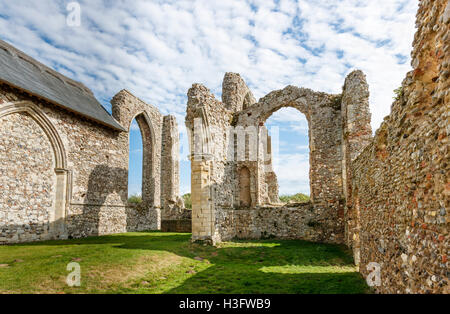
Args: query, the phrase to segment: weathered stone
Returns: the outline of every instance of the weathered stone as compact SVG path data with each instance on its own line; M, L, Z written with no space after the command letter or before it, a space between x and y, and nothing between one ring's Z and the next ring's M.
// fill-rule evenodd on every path
M67 111L44 100L2 83L0 90L0 243L26 242L60 238L81 237L139 230L159 229L161 221L161 181L165 189L164 200L178 203L178 132L175 119L169 116L163 133L163 117L156 108L140 100L124 89L112 98L113 117L128 131L135 117L143 138L143 202L138 205L127 204L129 144L129 133L109 128ZM162 149L166 167L161 170ZM163 142L162 138L166 135L171 139Z
M230 72L225 75L223 86L224 103L216 100L206 87L195 83L188 92L186 124L190 134L192 170L193 239L209 240L213 242L234 237L236 232L232 226L227 227L223 220L229 216L227 212L242 208L253 208L279 202L277 178L272 168L271 141L264 126L265 121L276 111L283 107L293 107L305 114L309 125L310 167L311 194L312 204L322 222L308 232L317 232L316 236L308 235L309 239L316 238L325 241L344 242L343 205L343 159L342 148L345 142L354 159L371 137L370 116L368 109L368 90L363 73L358 71L349 75L344 93L347 97L342 106L342 95L332 95L292 86L288 86L282 90L274 91L250 106L243 106L244 99L242 95L249 92L241 77ZM351 136L344 141L343 121L351 121ZM288 237L282 229L287 224L281 224L273 236ZM264 223L271 226L273 216ZM303 228L294 234L299 238ZM196 130L196 122L202 125ZM298 225L306 225L305 220Z
M448 139L450 128L448 117L450 98L448 72L450 50L447 42L449 6L443 1L422 1L417 16L418 31L415 37L412 55L414 70L407 74L391 112L372 139L368 99L369 95L364 73L356 70L347 76L342 95L330 95L292 86L270 93L251 106L244 105L244 96L249 91L240 76L230 73L225 74L222 102L216 100L206 87L195 83L188 93L186 124L190 132L191 140L193 218L193 239L212 243L233 238L296 238L327 242L345 242L353 249L355 260L364 276L368 274L367 264L375 262L381 266L381 286L375 287L379 292L400 293L448 292L447 254L449 245L447 208L449 207L450 185L448 181L450 153ZM293 209L286 206L268 206L277 196L276 176L271 174L271 158L261 160L259 155L269 155L267 134L261 131L266 120L274 111L287 106L296 108L305 114L309 124L311 205ZM251 144L255 133L260 149L253 160ZM259 128L254 134L248 133L240 137L237 128L246 129L250 127ZM201 126L196 131L195 121L200 121Z
M360 270L364 276L368 275L367 264L375 262L381 266L381 285L376 287L377 291L383 293L449 293L447 252L449 248L449 237L448 232L449 220L447 210L450 206L448 188L450 168L449 129L450 96L448 92L450 84L443 69L450 59L450 50L435 53L436 49L445 45L449 29L444 23L448 20L449 4L445 5L445 1L421 1L417 17L418 30L415 36L412 55L415 71L408 73L402 85L402 95L393 103L391 112L377 131L375 137L351 163L351 178L347 203L346 220L348 227L346 231L347 244L353 249L355 255L360 257ZM382 255L377 250L379 240L384 238L387 245Z
M449 179L450 89L449 73L450 55L449 35L450 9L449 1L420 1L412 55L413 71L407 74L390 112L372 139L368 99L369 94L365 76L360 70L347 75L342 94L332 95L293 86L271 92L257 102L239 74L225 73L221 102L204 85L194 84L188 92L186 123L190 140L192 211L186 211L179 195L178 134L174 117L161 115L159 111L123 89L112 100L113 116L127 131L135 117L141 130L144 148L142 205L127 204L128 150L128 133L109 128L3 83L0 88L0 243L9 243L104 234L151 229L189 231L192 221L192 239L205 245L235 238L271 238L296 239L347 244L353 251L355 261L363 275L367 276L376 262L380 267L382 284L374 288L381 293L449 293L448 270L450 187ZM272 168L271 142L263 123L281 107L295 107L307 117L309 129L311 203L279 205L277 177ZM194 257L198 261L210 262L200 257Z

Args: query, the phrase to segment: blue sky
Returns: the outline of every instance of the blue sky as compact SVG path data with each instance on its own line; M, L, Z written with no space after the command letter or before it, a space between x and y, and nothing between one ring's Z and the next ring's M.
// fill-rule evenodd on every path
M177 118L183 142L186 143L184 121L187 91L193 82L204 83L219 99L221 95L221 83L224 73L228 71L241 73L257 98L289 84L331 93L340 93L346 75L354 69L362 69L366 74L370 89L370 106L372 114L372 126L375 131L390 110L394 89L398 87L410 67L410 53L418 0L263 0L169 0L103 1L99 0L79 1L81 12L81 26L72 28L66 23L68 1L56 0L15 0L0 2L0 37L44 63L66 75L87 85L106 108L110 109L109 101L119 90L126 88L141 99L158 107L163 114L173 113ZM288 169L293 165L301 165L302 170L308 155L304 147L307 142L300 117L287 109L275 114L269 122L280 127L280 148L278 174L282 193L305 191L307 172L301 170L296 178ZM189 163L185 160L186 150L182 145L181 166L181 193L189 191ZM138 167L131 165L131 192L138 184ZM137 163L139 145L131 139L132 163ZM282 145L295 140L297 145ZM140 134L133 130L132 137Z

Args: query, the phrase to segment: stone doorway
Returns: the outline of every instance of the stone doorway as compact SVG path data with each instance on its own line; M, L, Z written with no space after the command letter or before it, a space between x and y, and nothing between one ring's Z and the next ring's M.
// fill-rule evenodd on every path
M240 206L243 207L250 207L252 202L251 201L250 180L250 172L248 168L246 167L242 167L239 172L239 176L240 198Z

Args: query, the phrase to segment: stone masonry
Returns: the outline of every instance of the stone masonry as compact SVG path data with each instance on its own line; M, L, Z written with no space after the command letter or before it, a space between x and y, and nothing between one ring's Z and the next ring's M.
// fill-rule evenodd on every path
M223 82L222 101L217 100L205 86L195 83L188 92L186 124L190 136L192 171L192 239L213 243L234 238L261 238L268 237L304 239L323 242L346 243L351 249L362 274L367 278L379 266L381 284L374 287L379 293L449 293L448 274L448 217L450 189L449 175L449 104L450 6L447 1L421 0L417 18L417 28L412 55L414 70L407 74L397 99L392 106L392 111L373 137L370 125L369 93L365 75L360 71L354 71L347 76L341 95L331 95L293 86L269 93L257 102L238 73L226 73ZM296 206L276 204L278 197L276 178L271 169L270 140L263 125L271 114L282 107L294 107L306 116L309 128L311 203Z
M427 1L421 1L417 17L417 32L414 39L412 55L413 71L407 73L396 101L392 105L391 114L385 118L375 136L351 164L351 176L347 181L349 193L347 197L348 208L346 214L347 228L346 235L347 243L353 250L363 275L367 276L373 270L369 263L377 263L380 268L381 285L375 289L383 293L449 293L449 231L450 183L449 178L450 162L449 136L450 132L450 79L450 4L446 1Z
M292 86L270 93L256 102L239 74L227 73L224 78L222 102L216 100L206 87L196 84L189 90L186 123L191 139L193 218L193 238L215 242L233 238L241 234L235 217L242 217L239 211L245 208L251 212L271 204L278 203L278 188L276 176L271 167L271 140L264 126L265 121L276 111L284 107L294 107L306 116L309 126L311 201L315 214L314 223L308 223L310 219L299 222L300 229L295 234L302 234L306 239L344 243L344 205L342 172L343 174L343 113L341 106L342 95L332 95ZM368 111L368 88L362 72L356 71L348 76L349 83L344 92L358 93L362 98L356 100L349 96L344 103L353 106L348 111L354 128L362 126L370 133L370 115ZM278 228L272 229L271 236L286 234L287 224L278 224ZM291 209L286 211L288 217L292 212L292 217L305 216L304 209ZM267 215L265 224L272 224L271 215ZM352 134L354 141L359 141L358 136ZM360 84L353 84L356 76ZM196 198L201 204L201 208L197 207ZM260 216L256 213L252 213L248 216ZM253 234L260 234L257 229Z
M406 75L391 111L373 137L370 125L369 90L364 73L356 69L346 77L341 94L334 95L290 85L280 90L273 91L257 101L240 75L235 73L225 73L221 102L202 84L193 84L187 93L186 124L190 145L192 212L185 210L179 195L179 142L176 121L173 116L163 116L158 109L144 102L124 89L111 99L112 113L106 124L91 116L74 112L42 95L18 87L1 79L0 84L0 244L154 229L188 231L192 228L192 240L212 243L239 238L269 238L298 239L345 244L353 251L354 259L364 277L369 278L378 267L380 283L373 287L380 293L450 293L448 271L450 187L449 175L450 93L450 4L445 0L421 0L417 17L417 32L414 39L412 55L413 70ZM284 107L294 107L306 116L309 129L311 203L279 204L277 178L272 168L272 142L264 124L273 113ZM129 128L135 118L143 138L143 203L136 205L127 203L129 140ZM93 93L80 83L73 81L27 57L15 58L16 50L1 46L0 60L11 60L28 68L37 67L47 82L61 86L84 99L93 99Z
M128 204L128 177L129 131L118 131L99 124L87 117L75 114L39 97L4 83L0 83L0 243L9 243L106 234L140 230L161 229L161 202L178 202L178 175L178 132L175 119L171 116L163 117L157 108L143 102L124 89L112 98L113 117L125 130L129 130L132 120L136 118L143 138L143 202L138 205ZM49 69L55 77L75 87L79 84ZM165 187L161 195L162 182ZM87 93L91 92L81 85Z
M51 219L52 208L54 201L53 196L55 189L55 175L51 170L54 163L51 144L45 139L45 134L36 121L26 113L20 113L8 118L3 116L0 120L1 135L5 135L0 138L0 150L9 153L0 155L0 176L4 178L0 184L0 195L5 202L0 203L0 226L9 225L13 227L5 231L4 237L9 238L14 242L20 239L31 241L40 237L48 239L49 231L45 223ZM15 161L15 167L7 167L11 160ZM28 154L29 158L22 158ZM23 179L22 183L18 178Z

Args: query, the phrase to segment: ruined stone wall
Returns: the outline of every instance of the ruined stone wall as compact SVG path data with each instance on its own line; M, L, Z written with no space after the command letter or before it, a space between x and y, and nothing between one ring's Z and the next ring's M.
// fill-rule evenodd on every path
M227 72L224 77L222 87L222 101L227 109L233 112L237 112L243 110L257 102L250 90L247 86L245 82L238 73Z
M0 116L4 108L19 104L24 108L35 108L29 112L38 112L33 121L26 112L12 113L1 117L0 138L2 170L0 176L1 195L0 204L0 243L7 243L70 237L80 237L130 231L156 229L160 228L160 197L162 116L157 109L144 103L126 91L121 92L112 99L114 116L127 130L135 116L142 132L144 148L143 177L143 203L137 206L129 205L127 200L129 145L128 132L118 132L102 126L3 84L0 89ZM47 119L56 136L61 140L61 154L64 160L64 169L60 169L61 161L55 162L56 154L47 130L43 131L42 126L35 122L43 118Z
M132 121L136 119L142 134L143 154L143 166L142 197L143 201L148 203L156 209L157 220L160 220L160 214L159 210L161 203L161 193L160 189L161 181L161 159L163 115L154 107L147 104L127 91L128 90L122 90L111 99L113 117L126 129L130 129ZM122 147L122 151L128 152L129 134L124 132L119 134L120 138L118 140Z
M233 191L231 187L234 183L233 165L227 159L227 153L229 137L226 133L232 121L232 112L226 108L224 104L216 99L209 89L199 84L195 84L188 90L188 99L186 119L186 125L190 143L192 216L192 226L193 240L219 241L218 226L216 220L216 212L219 206L231 207L233 203Z
M161 171L164 175L161 178L161 206L162 210L161 217L162 220L173 220L182 219L188 217L190 214L184 206L183 201L179 194L179 187L180 183L179 172L179 134L176 119L173 115L164 116L163 122L162 139Z
M343 218L344 210L342 178L342 128L341 95L332 95L292 86L288 86L282 90L274 91L262 98L259 102L236 114L236 125L245 128L252 126L260 129L272 114L283 107L292 107L297 109L305 115L309 126L308 131L310 151L310 182L312 203L319 218L318 224L322 229L321 233L327 235L329 240L337 242L343 242L344 236L344 227ZM273 198L276 179L269 167L263 165L268 161L246 161L246 163L253 163L254 175L257 179L252 189L256 190L256 205L261 206L270 203ZM266 134L258 132L263 138Z
M284 107L293 107L305 114L309 124L311 197L314 210L315 220L314 236L307 236L311 239L342 243L344 238L343 155L343 121L341 103L342 95L332 95L292 86L268 94L256 103L244 107L244 97L248 92L248 88L240 76L234 73L226 73L224 80L223 102L216 100L206 87L195 83L188 93L186 124L190 133L192 169L193 225L193 239L203 239L214 237L218 241L236 236L235 232L228 233L237 226L244 226L244 222L226 227L224 220L230 223L229 217L248 217L238 211L245 207L258 217L258 208L278 201L278 186L276 176L271 166L270 139L265 131L264 123L274 112ZM348 99L348 111L355 115L350 117L354 129L366 124L367 116L355 112L368 112L367 101L363 103L351 102L353 91L363 94L367 89L367 84L352 85L349 78ZM274 223L272 214L265 219L260 219L256 228L267 230ZM201 120L200 135L195 133L195 119ZM274 231L273 234L284 234L283 231ZM306 224L305 220L294 224ZM353 141L352 148L358 144ZM368 119L370 124L370 113Z
M417 32L414 39L412 57L413 71L409 72L402 84L402 92L392 106L391 114L385 119L372 141L352 163L352 189L351 202L354 208L347 219L357 221L349 231L348 243L360 259L360 270L365 277L369 274L368 264L372 262L379 263L381 270L381 285L376 287L377 291L384 293L449 293L448 270L449 227L450 189L449 175L450 93L449 69L450 55L450 5L445 1L431 1L425 0L420 2L417 18Z
M49 225L55 201L53 196L55 192L55 179L53 155L53 150L47 137L36 121L26 113L18 113L5 116L0 118L0 149L1 153L0 158L0 199L0 243L9 241L14 242L29 241L41 239L48 239L50 235Z
M266 120L276 111L284 107L292 107L297 109L305 115L308 121L309 128L308 132L310 144L310 169L311 197L316 204L337 204L342 195L341 142L342 124L340 102L340 96L317 92L308 89L289 86L282 90L274 91L262 98L259 102L236 114L237 125L245 128L250 126L259 127L263 126ZM267 199L262 194L260 199Z
M224 210L218 212L220 224L219 229L222 240L241 239L254 239L267 238L290 239L299 239L320 242L330 242L334 243L337 241L321 228L321 221L327 217L321 217L309 202L304 204L288 204L284 206L266 206L258 208Z
M352 194L352 169L351 164L356 158L370 142L372 138L372 132L370 123L371 117L369 106L369 90L365 75L362 71L357 70L350 73L346 78L343 90L341 103L342 121L342 170L343 190L346 201L345 213L344 217L353 217ZM349 234L348 230L359 227L357 219L346 219L345 224L345 231L346 241L348 241ZM355 261L359 263L359 255L354 255Z

